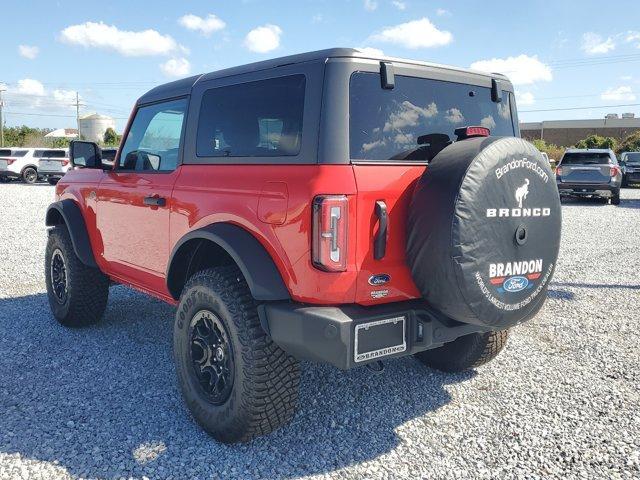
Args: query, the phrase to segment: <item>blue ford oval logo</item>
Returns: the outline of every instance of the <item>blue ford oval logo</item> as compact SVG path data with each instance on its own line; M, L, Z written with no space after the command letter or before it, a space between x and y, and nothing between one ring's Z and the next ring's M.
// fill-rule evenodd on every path
M389 282L391 277L387 274L376 274L378 275L373 275L368 279L368 283L373 286L377 286L385 284Z
M520 276L515 276L509 278L504 281L503 286L504 290L512 293L521 291L525 289L529 285L529 281L526 277Z

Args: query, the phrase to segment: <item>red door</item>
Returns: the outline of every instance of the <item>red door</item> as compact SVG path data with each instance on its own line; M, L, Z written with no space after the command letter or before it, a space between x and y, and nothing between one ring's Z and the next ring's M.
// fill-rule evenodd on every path
M130 283L153 293L166 295L165 275L169 256L169 216L173 186L179 173L178 164L182 143L184 116L188 99L179 99L140 107L139 106L113 170L104 175L97 194L97 227L103 243L103 260L106 264L108 273L126 283Z

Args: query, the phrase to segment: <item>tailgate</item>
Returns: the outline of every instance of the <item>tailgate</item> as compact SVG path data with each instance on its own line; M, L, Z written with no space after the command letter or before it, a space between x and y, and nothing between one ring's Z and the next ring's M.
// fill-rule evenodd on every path
M63 168L62 165L62 161L58 160L43 160L41 159L38 164L40 171L53 172L62 172Z
M578 183L593 184L608 183L610 180L610 165L562 165L562 173L561 178L563 182L570 183Z
M406 237L406 223L408 208L416 181L425 170L425 166L389 165L353 165L357 188L357 218L355 232L357 236L357 257L358 275L356 291L356 303L366 305L418 298L420 295L413 281L405 259ZM378 260L374 258L374 241L379 232L379 222L376 210L376 201L383 201L388 213L388 230L385 256Z

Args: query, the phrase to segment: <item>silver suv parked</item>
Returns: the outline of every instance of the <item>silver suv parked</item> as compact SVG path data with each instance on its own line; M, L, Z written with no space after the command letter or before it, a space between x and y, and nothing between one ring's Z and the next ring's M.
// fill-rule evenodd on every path
M556 180L560 196L573 196L602 198L617 206L620 202L620 189L622 182L622 172L615 155L610 149L568 149L563 156L556 170Z

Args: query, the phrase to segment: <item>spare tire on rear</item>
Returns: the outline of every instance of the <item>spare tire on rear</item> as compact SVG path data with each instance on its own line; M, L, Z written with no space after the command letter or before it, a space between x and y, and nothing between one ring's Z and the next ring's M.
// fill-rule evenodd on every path
M453 143L441 151L431 162L417 184L409 211L407 242L407 257L414 281L427 302L433 307L456 321L499 328L506 328L533 317L544 303L547 289L555 268L558 255L561 227L561 208L554 176L548 164L534 146L520 138L504 137L469 138Z

